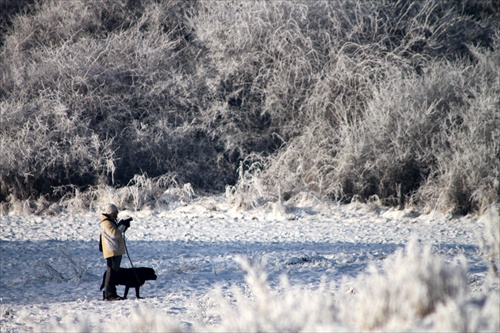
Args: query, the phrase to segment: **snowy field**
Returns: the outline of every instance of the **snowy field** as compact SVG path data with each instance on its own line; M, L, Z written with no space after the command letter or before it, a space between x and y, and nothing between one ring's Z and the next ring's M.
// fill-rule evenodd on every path
M106 262L97 248L99 212L48 216L0 216L1 232L0 331L5 332L58 331L243 331L357 331L361 330L424 331L499 331L499 279L490 271L481 243L487 219L473 216L454 218L436 213L421 215L412 211L401 211L362 204L339 205L323 203L307 195L285 205L271 204L258 210L242 211L235 209L221 197L201 198L169 209L119 213L119 218L134 217L126 236L130 257L135 267L153 267L158 275L157 281L147 281L141 289L142 299L137 300L133 288L125 301L105 302L99 289ZM130 267L130 260L125 255L121 267ZM498 225L498 213L488 220ZM124 287L118 285L118 293L122 295Z

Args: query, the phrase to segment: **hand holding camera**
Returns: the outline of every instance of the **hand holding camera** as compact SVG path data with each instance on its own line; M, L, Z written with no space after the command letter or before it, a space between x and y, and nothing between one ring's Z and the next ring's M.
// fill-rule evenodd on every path
M133 219L131 217L120 221L118 225L118 226L123 225L125 227L124 232L130 227L130 223Z

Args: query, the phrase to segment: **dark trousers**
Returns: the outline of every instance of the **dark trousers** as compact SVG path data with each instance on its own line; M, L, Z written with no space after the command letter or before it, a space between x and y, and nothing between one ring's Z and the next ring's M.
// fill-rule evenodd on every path
M113 296L117 296L116 285L116 279L120 268L120 264L122 259L121 255L115 256L105 259L107 260L107 268L104 288L105 292L105 297Z

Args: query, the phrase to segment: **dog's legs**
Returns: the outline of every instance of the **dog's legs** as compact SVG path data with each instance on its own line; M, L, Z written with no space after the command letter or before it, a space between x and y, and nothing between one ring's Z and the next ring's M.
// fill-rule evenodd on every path
M129 286L125 286L125 289L123 298L126 299L129 291Z
M139 291L140 289L140 287L135 287L136 294L136 298L139 299L141 299Z

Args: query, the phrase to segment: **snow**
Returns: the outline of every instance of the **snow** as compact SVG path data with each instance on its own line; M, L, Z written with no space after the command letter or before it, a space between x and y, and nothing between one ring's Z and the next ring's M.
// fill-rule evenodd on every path
M147 281L141 288L142 299L136 301L134 289L130 291L127 301L104 302L99 288L106 263L98 249L99 212L72 214L67 212L57 216L28 216L6 215L0 216L1 281L0 326L2 332L49 331L173 331L260 331L276 330L312 331L357 330L364 327L358 318L344 312L349 303L366 294L362 289L373 268L391 270L391 261L404 266L396 257L412 239L417 246L431 246L433 256L441 258L452 267L456 261L466 261L467 295L439 305L434 312L417 320L394 316L378 329L412 330L463 329L464 319L458 313L470 313L465 325L480 330L498 330L498 279L490 274L478 241L485 228L476 216L452 217L437 213L423 214L410 210L402 211L362 204L343 205L323 202L306 195L301 200L284 204L277 203L247 211L237 210L222 197L199 198L186 203L180 202L164 210L121 211L119 218L134 217L126 236L128 250L134 267L153 267L158 275L157 281ZM131 267L129 258L124 256L121 267ZM119 295L123 293L124 287L118 286ZM325 319L324 311L328 311L329 319ZM365 304L369 308L378 304Z

